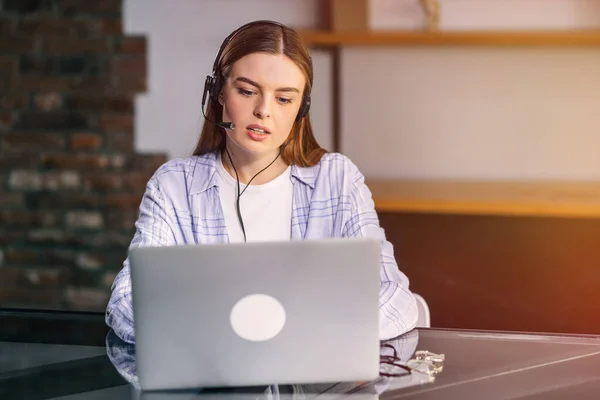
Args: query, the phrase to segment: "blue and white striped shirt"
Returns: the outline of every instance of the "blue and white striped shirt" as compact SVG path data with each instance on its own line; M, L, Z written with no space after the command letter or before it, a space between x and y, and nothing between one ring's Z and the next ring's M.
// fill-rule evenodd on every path
M415 327L418 316L418 312L415 298L410 291L408 278L399 270L394 257L392 244L387 241L375 210L371 194L358 168L346 157L337 153L327 153L314 167L291 166L291 177L293 185L292 240L355 237L372 237L381 241L380 295L379 300L380 339L388 339L397 336ZM149 181L141 202L136 228L130 247L226 243L228 236L219 196L216 152L203 155L168 161L159 168ZM123 268L115 278L106 314L106 322L120 338L129 343L135 343L129 260L125 259Z

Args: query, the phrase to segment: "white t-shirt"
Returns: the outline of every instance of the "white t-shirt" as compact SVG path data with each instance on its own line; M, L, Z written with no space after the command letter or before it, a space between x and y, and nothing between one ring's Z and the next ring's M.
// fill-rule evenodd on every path
M270 182L260 185L251 185L244 191L247 185L240 183L240 191L244 193L240 198L240 210L248 242L269 241L289 241L291 237L291 218L293 202L293 185L291 179L291 167L288 167L283 173ZM239 220L236 206L237 192L237 181L224 169L221 157L219 154L216 165L218 174L219 194L230 242L244 242L244 237Z

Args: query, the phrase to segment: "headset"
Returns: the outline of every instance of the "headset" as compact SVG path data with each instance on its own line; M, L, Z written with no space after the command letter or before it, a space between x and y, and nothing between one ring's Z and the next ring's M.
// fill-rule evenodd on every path
M276 21L266 20L258 20L246 24L240 27L227 36L220 47L214 62L212 70L212 75L207 76L205 82L202 101L202 111L206 102L207 94L214 103L218 105L218 98L223 87L224 77L219 67L223 51L231 40L240 32L252 26L269 24L284 28L286 26ZM304 93L301 105L295 120L299 121L306 116L310 108L311 102L310 94L308 91ZM231 129L235 126L230 122L224 122L218 123L214 122L219 126ZM312 89L312 76L310 86Z

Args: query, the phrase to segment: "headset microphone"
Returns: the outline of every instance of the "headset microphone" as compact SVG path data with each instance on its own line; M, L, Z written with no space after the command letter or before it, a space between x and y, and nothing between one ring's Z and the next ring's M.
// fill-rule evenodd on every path
M204 107L206 99L206 92L205 92L202 99L201 109L205 119L210 122L215 124L225 129L234 130L235 128L235 123L233 122L219 122L213 121L207 118L206 113L205 115Z
M218 122L217 125L226 129L233 130L235 129L235 123L233 122Z

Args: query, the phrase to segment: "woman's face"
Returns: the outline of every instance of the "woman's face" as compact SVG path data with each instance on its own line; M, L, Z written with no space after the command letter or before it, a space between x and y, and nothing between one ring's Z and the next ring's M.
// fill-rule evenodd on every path
M219 99L223 107L222 121L235 122L235 130L227 130L228 146L232 143L252 158L275 157L281 145L285 142L289 135L302 102L305 79L301 70L288 56L263 53L252 53L242 58L233 64Z

